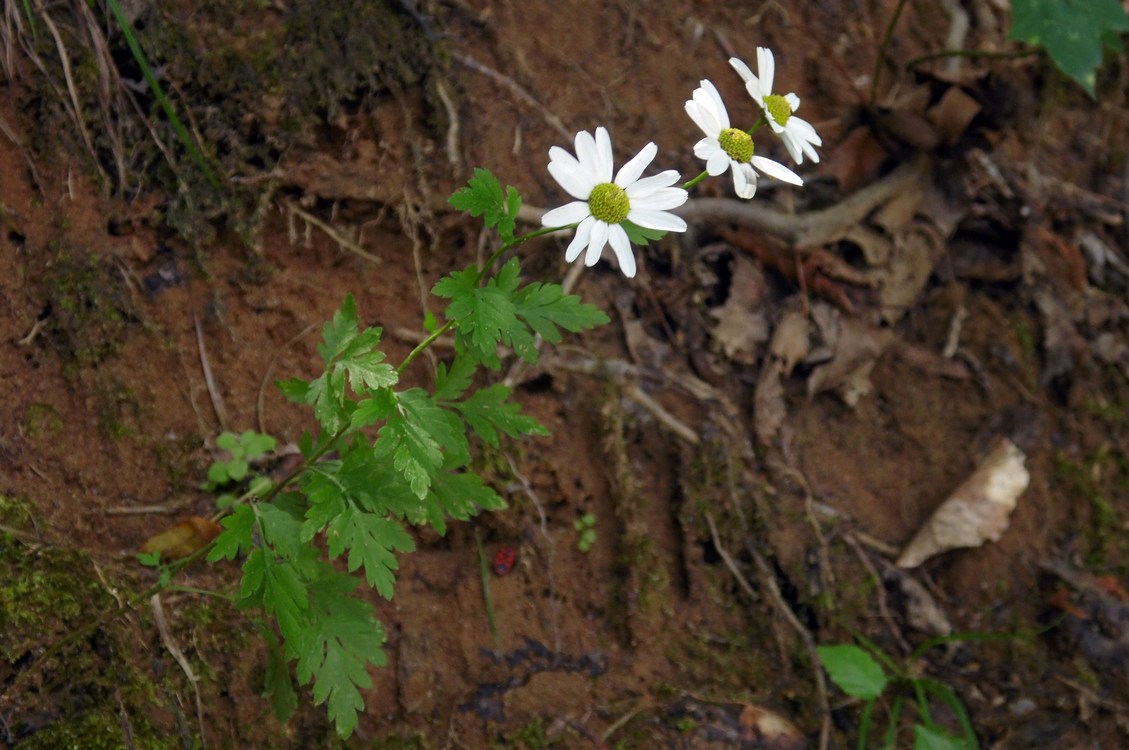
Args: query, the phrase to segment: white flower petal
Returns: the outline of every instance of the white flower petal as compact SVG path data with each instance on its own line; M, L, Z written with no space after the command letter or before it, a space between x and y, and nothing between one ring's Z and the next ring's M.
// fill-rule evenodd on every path
M716 151L722 151L719 140L715 137L706 137L697 142L694 147L694 155L701 159L708 160Z
M549 151L550 163L560 163L562 166L566 166L574 170L581 170L580 162L571 154L564 149L558 146L552 146Z
M733 162L733 178L735 191L738 197L744 199L752 199L755 195L757 184L757 178L756 173L750 164Z
M591 176L596 184L600 182L599 157L595 140L591 133L584 131L578 131L575 138L576 157L582 166Z
M804 157L799 143L786 130L780 133L780 137L793 161L797 164L802 163Z
M541 218L542 225L546 227L562 227L580 222L590 215L590 209L586 201L575 201L547 212Z
M614 160L610 138L607 129L601 126L596 129L596 136L595 141L596 145L598 177L598 183L610 182L612 178Z
M757 76L753 74L751 70L745 62L735 57L731 57L728 62L731 65L746 84L758 81ZM759 81L757 85L759 86Z
M719 132L730 127L730 122L726 107L719 93L711 81L704 79L699 82L713 101L716 113L720 126Z
M710 176L717 176L723 173L729 166L731 159L724 150L720 149L711 155L707 161L706 170Z
M566 250L565 258L567 263L575 261L582 251L588 244L592 228L597 222L593 217L589 217L580 223L572 240Z
M657 175L640 179L624 189L632 204L637 200L648 196L672 185L680 179L679 173L674 170L667 170Z
M625 189L638 179L644 170L654 158L657 153L657 146L652 142L646 145L640 152L622 167L616 175L614 182L620 187Z
M717 135L728 126L728 116L724 109L724 104L719 111L718 105L719 101L705 87L696 89L693 93L693 100L707 116L707 121L702 131L707 135ZM710 82L702 80L703 85Z
M812 125L803 119L794 116L789 119L787 128L795 133L798 137L815 145L822 145L822 141Z
M784 96L784 98L787 102L793 113L799 109L800 105L800 98L794 93L790 93Z
M548 170L554 178L571 196L580 200L588 200L595 183L583 168L575 167L563 160L549 162Z
M664 210L677 207L685 203L688 197L688 192L682 188L672 187L663 189L645 196L631 199L631 209L652 210Z
M699 129L704 133L708 135L712 134L715 135L718 131L713 131L713 119L711 114L706 112L698 103L692 100L685 101L684 108L688 115Z
M589 267L594 266L601 257L603 248L606 244L609 231L609 225L605 222L597 219L593 224L587 251L585 257L585 265Z
M679 217L666 211L637 208L633 207L626 219L639 226L657 230L672 231L685 231L687 227L686 222Z
M758 47L757 51L758 65L758 71L761 84L761 90L765 96L771 93L774 81L774 74L775 70L774 55L770 49L762 47Z
M803 185L803 180L796 173L782 164L767 158L754 155L751 160L753 167L765 174L781 181L796 185Z
M609 227L609 233L608 240L615 254L624 275L628 278L633 278L636 273L636 263L627 234L621 226L617 224Z

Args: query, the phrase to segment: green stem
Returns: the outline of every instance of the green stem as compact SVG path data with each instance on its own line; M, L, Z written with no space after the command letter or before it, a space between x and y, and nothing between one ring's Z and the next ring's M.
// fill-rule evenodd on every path
M702 181L708 175L708 171L704 171L695 177L682 184L681 188L685 190L689 190Z
M452 320L447 322L418 344L405 358L397 369L397 375L401 374L408 365L413 360L437 339L457 325L457 321Z
M886 29L885 35L876 60L874 71L872 75L872 83L869 100L869 107L874 108L876 100L879 82L883 64L885 60L892 38L893 32L902 12L907 4L906 0L899 0L898 5Z
M485 610L494 645L497 652L502 651L490 595L489 576L489 568L486 556L481 540L480 530L476 526L475 537L479 558Z
M537 230L513 239L509 242L505 243L494 252L483 266L482 273L491 267L501 256L505 252L512 248L529 240L565 229L576 227L576 224L560 227L548 227Z

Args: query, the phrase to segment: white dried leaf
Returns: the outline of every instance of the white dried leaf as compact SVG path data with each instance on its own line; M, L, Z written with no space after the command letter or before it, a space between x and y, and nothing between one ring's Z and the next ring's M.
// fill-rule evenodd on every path
M1003 439L988 455L968 479L938 508L905 548L895 565L902 568L915 567L933 555L956 548L976 547L987 541L998 541L1008 526L1018 498L1027 488L1029 479L1024 453L1009 440Z

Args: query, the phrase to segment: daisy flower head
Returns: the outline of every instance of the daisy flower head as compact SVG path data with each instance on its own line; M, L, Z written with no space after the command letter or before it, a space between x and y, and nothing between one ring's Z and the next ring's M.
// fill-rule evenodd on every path
M736 193L740 198L749 199L755 195L757 184L757 171L791 184L802 185L802 179L791 170L775 161L755 155L755 148L751 137L747 132L731 127L727 110L717 90L709 80L702 80L685 105L686 112L706 136L694 145L694 152L697 157L706 160L706 172L712 176L718 176L731 168Z
M630 278L636 274L636 263L627 233L622 225L625 221L644 228L665 231L686 231L685 220L667 211L683 204L689 195L685 190L673 186L680 178L678 171L668 170L650 177L640 178L657 153L656 144L649 143L613 176L613 156L610 138L606 128L598 127L594 135L586 131L579 131L575 138L576 156L555 145L550 149L548 170L561 187L577 200L547 212L541 220L544 227L560 227L577 224L576 232L566 251L566 262L573 262L586 247L585 266L594 266L601 256L605 245L610 244L623 273Z
M793 115L800 105L800 99L794 92L784 95L774 94L772 90L774 80L775 64L772 50L759 46L757 52L759 77L753 73L743 61L735 57L729 59L731 65L745 82L747 90L761 108L771 128L783 141L786 148L796 164L802 164L805 156L818 163L819 157L813 146L822 146L822 141L810 123Z

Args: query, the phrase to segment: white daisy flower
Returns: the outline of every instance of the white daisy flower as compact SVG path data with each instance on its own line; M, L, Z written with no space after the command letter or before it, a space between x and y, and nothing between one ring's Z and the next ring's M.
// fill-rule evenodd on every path
M684 220L667 211L683 204L688 198L688 191L671 186L681 178L676 170L670 170L640 180L641 174L657 153L656 144L649 143L617 172L613 181L613 153L609 135L605 128L597 127L594 138L588 131L579 131L575 138L576 157L557 145L550 149L548 170L560 185L577 200L549 211L542 218L542 226L559 227L578 224L575 234L566 251L566 261L573 262L586 246L585 266L594 266L599 259L606 244L610 244L626 277L634 277L636 265L627 234L620 223L628 221L640 227L665 231L685 231L687 226Z
M693 91L692 99L685 102L685 110L706 136L695 144L694 153L698 157L707 161L706 170L710 176L718 176L728 168L732 169L735 191L740 198L747 199L754 197L757 186L757 171L791 184L803 185L802 179L786 166L767 158L754 155L754 145L751 137L747 132L731 127L726 107L713 84L708 80L701 80L701 87Z
M728 61L745 82L747 90L764 112L767 120L774 132L780 136L796 164L802 164L805 155L817 164L820 158L813 146L822 146L822 141L811 124L793 114L800 106L800 98L794 93L780 95L772 93L775 68L773 52L766 48L758 47L757 52L759 76L754 75L747 65L735 56Z

